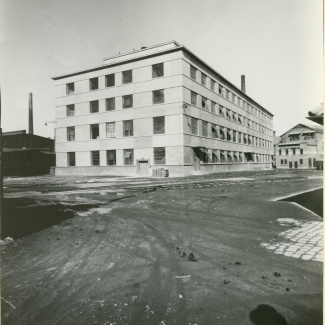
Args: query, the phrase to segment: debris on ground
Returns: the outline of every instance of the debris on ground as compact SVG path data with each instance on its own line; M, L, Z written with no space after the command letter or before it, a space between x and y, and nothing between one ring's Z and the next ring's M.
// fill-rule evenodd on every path
M286 288L286 291L289 292L290 290L290 288Z
M197 262L197 259L195 258L193 253L190 253L189 256L189 261Z
M236 264L234 265L242 265L242 263L238 261L234 263Z
M185 251L183 251L181 255L181 257L185 257L186 255Z
M278 272L276 272L275 271L274 276L279 277L282 275Z
M263 279L267 279L267 277L263 275L262 278Z
M0 240L0 246L9 246L13 244L14 244L14 242L13 238L9 237L5 238L4 240Z
M228 284L232 281L228 280L224 280L223 282L224 284Z
M184 275L180 276L176 276L175 278L183 279L184 278L188 278L192 276L190 275Z

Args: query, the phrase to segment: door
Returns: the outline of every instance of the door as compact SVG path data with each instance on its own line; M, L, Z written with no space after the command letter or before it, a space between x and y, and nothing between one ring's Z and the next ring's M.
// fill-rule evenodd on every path
M294 163L294 167L297 168L298 168L298 162L296 160Z
M292 168L292 161L290 161L289 164L289 168Z
M311 168L312 166L312 159L310 158L308 158L308 167Z
M142 176L148 176L149 172L149 165L148 161L141 161L137 162L139 163L139 175Z
M198 148L193 148L193 163L194 169L195 171L199 171L200 169L200 149Z

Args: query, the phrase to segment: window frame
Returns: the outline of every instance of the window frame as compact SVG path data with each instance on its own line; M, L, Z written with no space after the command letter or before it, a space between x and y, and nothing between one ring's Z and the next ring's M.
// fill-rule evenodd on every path
M75 152L67 152L67 165L68 167L72 167L76 166L76 157ZM73 163L70 162L72 161Z
M112 98L106 98L105 101L105 111L112 111L116 109L116 105L115 107L116 104L115 97L110 97ZM109 106L110 100L113 104L113 108L110 108L109 110Z
M95 78L90 78L89 81L89 90L91 91L98 90L99 88L99 82L98 77L93 77ZM95 81L95 85L94 83Z
M157 78L164 77L164 64L163 62L161 63L153 64L152 67L152 78ZM157 67L161 65L162 67L162 75L155 75L155 67ZM159 67L158 70L159 72Z
M91 140L95 140L100 138L99 123L94 123L96 124L90 124L90 138ZM95 128L98 128L98 133L97 137L94 137L94 134Z
M198 135L198 119L193 117L191 117L191 134L194 135Z
M90 104L90 112L91 114L98 113L99 111L99 100L94 100L89 102ZM96 104L95 107L97 107L97 109L95 112L94 109L94 104Z
M165 116L159 116L157 117L153 117L153 134L165 134ZM160 121L157 119L162 119L163 121L163 126L162 126L159 128L157 128L156 124L162 124L156 121ZM159 130L162 129L162 131Z
M68 117L75 116L75 104L69 104L71 105L66 105L66 116ZM72 112L73 112L73 114L69 114Z
M116 166L116 150L106 150L106 165L109 166ZM113 158L114 163L110 163L110 162L112 159L109 159L109 155L110 153L114 153L114 158Z
M123 123L123 137L130 137L134 136L133 120L124 120ZM130 123L131 127L131 129L129 130L126 129L127 123ZM129 133L129 134L127 133L128 131Z
M154 164L157 165L165 165L166 163L166 148L164 147L155 147L153 148L153 152ZM160 158L157 157L159 153L160 152L158 151L163 152L163 156Z
M133 94L128 94L130 95L126 95L122 96L122 105L123 109L133 108ZM131 99L131 103L130 106L126 105L125 101L128 99L129 98Z
M68 142L72 142L75 141L75 126L69 126L71 127L67 127L67 140Z
M191 105L197 106L197 98L198 94L192 91L191 92ZM195 102L194 103L193 98L195 98Z
M116 86L115 85L115 73L113 73L111 74L105 75L105 87L107 88ZM112 81L113 79L113 83L111 84L108 83L109 79L110 81L109 77L112 77L113 75Z
M123 149L123 165L132 166L134 165L134 149ZM130 157L126 158L125 157L127 152L130 152Z
M202 121L202 136L204 137L208 137L208 122L203 120Z
M122 84L128 84L133 82L133 73L131 68L130 70L128 70L122 71Z
M192 65L190 65L190 77L191 79L196 81L197 79L197 75L198 69L196 68Z
M106 138L115 138L116 136L116 122L106 122ZM114 129L112 133L112 131L108 131L108 129L109 125L113 125L113 129Z
M153 90L152 93L152 100L153 104L163 104L164 102L164 89L161 89L157 90ZM158 93L158 98L157 96ZM159 99L160 97L160 101Z
M98 150L94 150L96 151L91 151L91 166L100 166L100 151ZM98 154L98 158L96 157L94 156L96 155ZM97 162L97 158L98 159L98 163L95 163L93 162Z
M70 82L72 83L67 83L66 86L66 95L71 95L75 93L75 87L74 82ZM70 89L70 86L72 86L72 89Z

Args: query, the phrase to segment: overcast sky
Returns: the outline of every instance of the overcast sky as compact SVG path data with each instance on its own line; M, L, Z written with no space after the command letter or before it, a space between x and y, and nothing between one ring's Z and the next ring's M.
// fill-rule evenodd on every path
M298 123L313 123L305 119L307 112L323 102L323 33L322 0L134 0L0 0L0 79L2 102L2 131L28 129L28 93L32 91L34 102L34 133L53 138L53 124L46 127L44 123L55 119L54 82L51 77L100 65L104 58L136 49L173 40L188 48L230 81L240 88L240 74L246 74L246 93L274 114L274 128L278 136Z

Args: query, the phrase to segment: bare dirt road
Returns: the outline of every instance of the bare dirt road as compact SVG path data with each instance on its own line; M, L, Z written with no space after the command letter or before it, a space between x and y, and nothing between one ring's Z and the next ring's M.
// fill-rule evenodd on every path
M322 187L321 172L282 171L278 174L270 172L220 174L174 179L151 179L84 177L49 177L5 179L5 209L7 216L3 229L4 235L14 237L15 243L2 248L2 325L96 324L161 324L235 324L279 324L313 325L322 324L322 247L322 238L312 230L322 228L322 218L292 203L274 200L290 194ZM298 251L295 258L284 248L293 241L289 231L295 232ZM188 260L189 253L194 253L195 261ZM283 249L267 249L272 245ZM300 232L303 227L311 231Z

